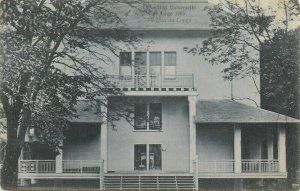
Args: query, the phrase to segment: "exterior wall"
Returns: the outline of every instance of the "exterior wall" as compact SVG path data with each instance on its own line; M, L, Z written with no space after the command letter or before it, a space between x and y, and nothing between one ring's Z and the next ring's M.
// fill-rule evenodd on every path
M117 44L121 51L176 51L177 55L177 74L194 74L195 87L198 92L198 99L220 99L229 98L231 95L231 85L229 81L224 81L222 71L225 67L225 65L215 65L213 66L200 56L194 56L185 52L182 48L187 47L194 47L198 44L201 45L202 41L208 38L209 32L207 31L168 31L151 31L137 32L136 35L142 41L136 45L136 48L122 44ZM248 96L260 104L260 96L256 89L254 84L250 78L245 78L233 82L233 93L235 97L244 98ZM103 64L105 71L109 74L119 75L119 58L110 53L106 53L112 58L112 63L107 65ZM241 102L251 105L255 104L251 101L246 100ZM256 82L259 87L259 81L258 77Z
M199 161L222 160L233 160L233 150L234 146L233 139L233 127L232 125L220 124L213 125L209 124L204 124L202 125L198 125L197 128L197 153Z
M114 128L110 122L108 125L108 171L134 171L134 144L162 144L162 172L189 172L189 133L188 110L188 102L186 97L145 97L133 99L136 101L142 101L144 100L152 102L158 102L162 103L162 130L149 132L145 131L134 131L134 127L123 119L114 122ZM111 111L109 109L108 114L110 115Z
M76 125L72 125L66 134L66 141L64 142L63 151L63 160L100 160L100 124L74 124Z

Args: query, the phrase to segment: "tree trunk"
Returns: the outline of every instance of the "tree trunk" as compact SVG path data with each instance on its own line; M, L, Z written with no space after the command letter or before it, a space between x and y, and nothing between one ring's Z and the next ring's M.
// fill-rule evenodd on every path
M2 169L1 170L1 187L5 189L13 189L17 187L18 171L18 155L16 155L16 149L11 147L12 146L7 145L6 150L6 152Z
M21 150L21 145L18 144L17 138L18 120L17 120L13 117L7 117L7 142L5 150L5 155L2 169L1 170L1 187L5 189L12 189L17 187L18 171L18 161Z

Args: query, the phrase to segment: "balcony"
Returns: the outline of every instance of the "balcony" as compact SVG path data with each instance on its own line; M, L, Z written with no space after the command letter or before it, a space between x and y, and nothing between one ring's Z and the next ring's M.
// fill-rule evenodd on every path
M54 160L19 160L18 170L19 174L19 178L77 178L99 178L99 174L103 172L100 171L101 162L96 160L64 160L59 163Z
M279 172L279 163L277 159L272 160L254 159L242 159L240 164L241 166L241 172L237 172L235 166L236 165L234 160L221 160L203 161L199 161L195 164L198 168L197 170L199 178L234 178L238 177L243 178L256 178L254 177L274 178L276 177L281 178L286 176L286 173Z
M177 75L171 76L149 75L141 75L129 76L113 75L109 75L108 77L108 81L112 83L115 87L120 88L194 88L194 76L192 75Z

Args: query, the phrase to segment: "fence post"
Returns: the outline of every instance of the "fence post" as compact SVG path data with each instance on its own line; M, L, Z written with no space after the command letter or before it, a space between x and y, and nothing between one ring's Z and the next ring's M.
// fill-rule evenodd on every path
M198 184L198 157L197 154L194 160L194 178L195 190L198 190L199 185Z
M99 178L100 184L100 190L104 189L104 160L101 159L100 162L100 180Z

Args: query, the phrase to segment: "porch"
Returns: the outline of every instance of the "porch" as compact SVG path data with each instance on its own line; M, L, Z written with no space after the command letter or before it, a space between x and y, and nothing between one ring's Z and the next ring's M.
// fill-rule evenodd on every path
M145 172L135 171L131 172L109 173L104 174L103 169L103 162L99 161L87 160L64 160L60 163L58 163L54 160L19 160L19 178L36 178L40 179L47 178L95 178L99 179L101 173L102 175L117 176L146 176L157 175L161 176L166 175L170 176L187 175L192 175L189 173L179 173L171 172L171 173L155 171L156 172ZM227 178L240 176L245 177L249 177L266 176L264 177L276 176L278 177L286 175L286 173L279 173L279 165L278 160L266 160L252 159L246 160L242 159L242 173L235 173L235 167L234 169L235 161L233 160L222 160L202 161L198 161L197 164L198 177L200 178L209 177L213 176L219 178Z
M194 139L195 149L195 157L193 161L193 170L198 176L198 178L287 178L286 161L286 137L285 133L286 123L297 123L300 121L295 119L259 108L249 106L230 100L202 100L197 102L197 112L195 116L195 128L194 130L196 135Z

